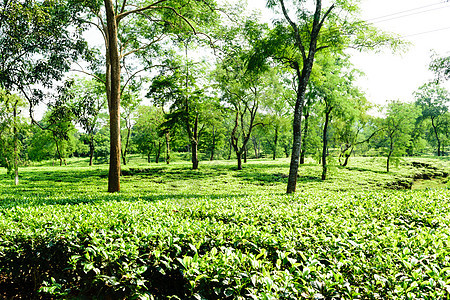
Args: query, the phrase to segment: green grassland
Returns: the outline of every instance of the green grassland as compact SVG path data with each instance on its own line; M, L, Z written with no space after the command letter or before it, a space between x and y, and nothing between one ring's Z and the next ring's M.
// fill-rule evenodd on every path
M423 158L404 158L386 174L384 158L352 158L347 168L331 167L327 181L320 181L321 167L311 160L300 168L296 195L285 195L289 161L285 159L272 160L250 160L241 171L236 170L234 161L202 162L199 170L190 170L190 163L150 164L135 156L128 165L123 167L121 193L107 194L107 165L86 166L86 160L70 160L68 166L56 167L50 162L20 169L21 183L17 188L3 170L0 175L0 298L11 299L147 299L448 299L450 295L450 184L447 177L450 172L449 159Z

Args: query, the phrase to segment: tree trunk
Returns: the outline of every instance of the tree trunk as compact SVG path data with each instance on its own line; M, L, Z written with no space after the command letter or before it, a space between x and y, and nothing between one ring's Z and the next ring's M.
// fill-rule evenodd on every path
M198 145L197 141L193 141L191 142L192 154L192 168L193 170L197 170L198 168L198 164L199 164L197 151L198 149Z
M392 135L390 138L390 147L389 152L387 158L386 167L388 173L390 169L390 159L393 152L393 144Z
M170 135L167 131L165 135L166 147L166 163L169 164L170 162Z
M127 127L127 132L126 141L124 149L121 148L121 151L123 163L125 166L127 163L127 154L129 143L131 132L131 124L127 123L130 121L126 119Z
M90 136L89 143L90 152L89 161L89 166L92 166L93 164L94 148L94 141L92 133Z
M151 163L151 152L148 152L147 155L147 163Z
M230 139L229 150L227 160L230 160L231 158L232 149L232 145L231 138Z
M328 126L330 119L330 114L332 109L327 109L325 115L325 121L323 129L323 140L322 159L322 174L321 178L322 180L326 180L327 168L327 160L326 162L327 154L327 145L328 141L327 132Z
M308 129L309 119L310 113L308 108L304 118L305 125L304 128L303 136L302 147L300 157L300 164L304 164L305 163L306 147L306 141L308 134Z
M55 140L56 148L56 153L58 157L60 162L60 166L62 166L63 162L62 156L60 151L58 142L56 138L53 140Z
M115 12L112 0L104 0L107 20L107 31L108 43L106 53L107 66L106 81L110 122L110 157L108 181L108 192L120 192L120 177L121 169L120 158L121 150L120 127L120 84L121 80L120 75L121 71L120 62L120 58L118 46L118 25L116 21Z
M162 147L162 144L159 140L158 145L158 146L156 150L155 158L155 162L158 163L159 163L160 155Z
M14 170L15 186L19 185L18 166L18 159L19 161L18 152L18 145L17 126L17 107L18 101L16 101L13 108L13 124L14 144Z
M278 126L276 126L275 131L274 141L273 152L273 160L276 160L277 153L277 149L278 139L279 130Z
M284 5L284 1L280 0L282 7L283 13L293 29L295 33L296 43L302 53L302 70L300 73L300 67L298 63L293 64L296 74L298 82L297 91L297 97L294 111L293 132L293 139L292 154L288 179L287 189L287 193L294 193L296 189L299 160L302 139L301 134L301 125L305 95L314 62L315 54L317 50L317 42L323 23L322 21L326 19L328 15L334 7L334 5L330 6L326 13L321 17L322 7L322 0L316 0L316 5L313 22L310 34L311 40L309 43L309 47L307 55L303 46L302 39L300 35L298 26L290 20L286 9Z
M254 137L253 136L252 141L253 145L255 154L255 158L258 159L259 157L258 152L258 148L257 139Z
M213 129L212 144L210 156L210 161L213 161L214 159L214 158L216 143L215 127L213 124Z
M237 170L242 170L242 153L238 151L236 151L237 161L238 163Z
M437 126L435 126L434 122L434 118L431 118L433 130L434 130L435 135L437 142L438 146L437 144L437 152L439 158L441 155L441 142L439 138L439 135L437 130Z
M193 135L191 139L191 145L192 155L191 153L192 161L192 169L197 171L199 162L198 159L198 123L199 115L197 112L194 122L194 126L192 132Z

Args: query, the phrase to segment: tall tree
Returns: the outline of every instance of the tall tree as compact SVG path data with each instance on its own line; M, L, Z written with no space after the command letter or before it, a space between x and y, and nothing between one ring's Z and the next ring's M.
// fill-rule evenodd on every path
M89 166L92 166L95 149L95 144L94 136L99 131L101 126L100 113L105 107L106 103L106 99L105 94L100 82L96 80L89 80L82 78L78 78L74 80L73 91L73 97L71 105L76 121L87 134L89 147Z
M282 11L283 21L278 21L270 36L256 45L254 54L249 63L249 69L261 67L269 56L275 59L292 69L296 77L296 98L293 117L293 143L287 188L287 193L295 193L302 140L302 117L305 100L305 95L315 60L316 53L326 49L330 51L338 52L351 44L356 48L372 48L381 44L397 44L398 40L389 39L385 34L379 34L373 27L357 18L358 9L357 1L335 1L325 9L321 0L308 1L304 0L293 0L293 14L289 12L289 7L285 4L285 0L268 0L268 6Z
M434 82L433 82L422 85L414 95L416 99L416 103L422 110L422 119L430 119L432 128L437 145L437 155L441 157L441 135L445 134L446 120L445 116L449 110L448 106L450 103L450 93L445 88Z
M120 125L120 112L121 90L127 83L122 84L122 67L126 66L124 59L128 57L143 57L142 53L149 53L156 48L158 43L171 33L186 32L196 33L201 25L211 21L214 17L215 2L211 0L192 1L186 0L168 0L150 1L144 0L136 1L124 0L120 1L104 0L103 4L99 1L87 1L83 2L89 13L85 20L99 29L103 37L105 45L104 80L108 102L110 133L110 159L108 181L108 192L120 192L120 162L121 148ZM132 79L140 70L129 72L127 81Z

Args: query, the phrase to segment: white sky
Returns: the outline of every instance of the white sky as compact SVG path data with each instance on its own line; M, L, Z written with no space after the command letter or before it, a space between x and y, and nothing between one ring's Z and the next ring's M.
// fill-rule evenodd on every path
M388 100L397 100L408 101L412 100L412 93L420 86L433 78L433 73L427 70L432 50L441 55L450 55L450 3L443 0L361 0L362 19L373 22L374 26L401 36L412 44L404 54L393 54L388 51L380 53L367 53L351 52L353 64L367 75L357 83L365 91L369 101L376 104L383 104ZM249 0L249 8L256 8L262 10L265 19L269 19L271 14L265 7L266 0ZM445 87L450 90L450 83L446 82Z

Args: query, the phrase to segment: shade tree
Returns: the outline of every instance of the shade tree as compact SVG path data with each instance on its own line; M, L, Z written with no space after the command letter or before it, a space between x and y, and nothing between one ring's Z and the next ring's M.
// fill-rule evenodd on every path
M437 155L441 157L442 149L441 145L442 143L442 139L445 135L446 123L446 115L448 114L450 102L450 94L447 90L437 83L431 82L421 86L414 94L416 101L415 103L421 108L422 112L421 120L430 120L432 130L437 146Z
M178 0L146 1L148 0L134 1L125 0L119 1L105 0L103 1L83 1L82 3L86 9L85 21L98 29L104 41L104 81L108 102L110 133L110 165L108 179L108 192L116 192L120 190L120 155L121 151L120 122L120 112L121 90L131 78L141 70L133 70L129 72L121 72L125 67L124 59L131 60L146 56L149 63L159 49L159 43L173 33L186 32L197 33L203 24L209 23L215 17L215 2L211 0L196 1ZM127 79L122 78L127 75Z
M378 31L372 26L366 22L361 21L358 17L359 8L356 1L334 1L325 8L321 0L310 1L300 0L293 0L291 6L286 5L285 0L269 0L267 4L282 16L267 38L255 44L254 53L249 62L249 69L261 68L269 58L276 60L291 69L296 79L296 98L293 115L293 144L287 188L287 193L295 193L302 138L302 123L303 107L305 103L305 96L315 59L316 54L326 49L337 53L349 46L360 49L370 49L382 45L397 46L399 39L392 39L387 35Z

